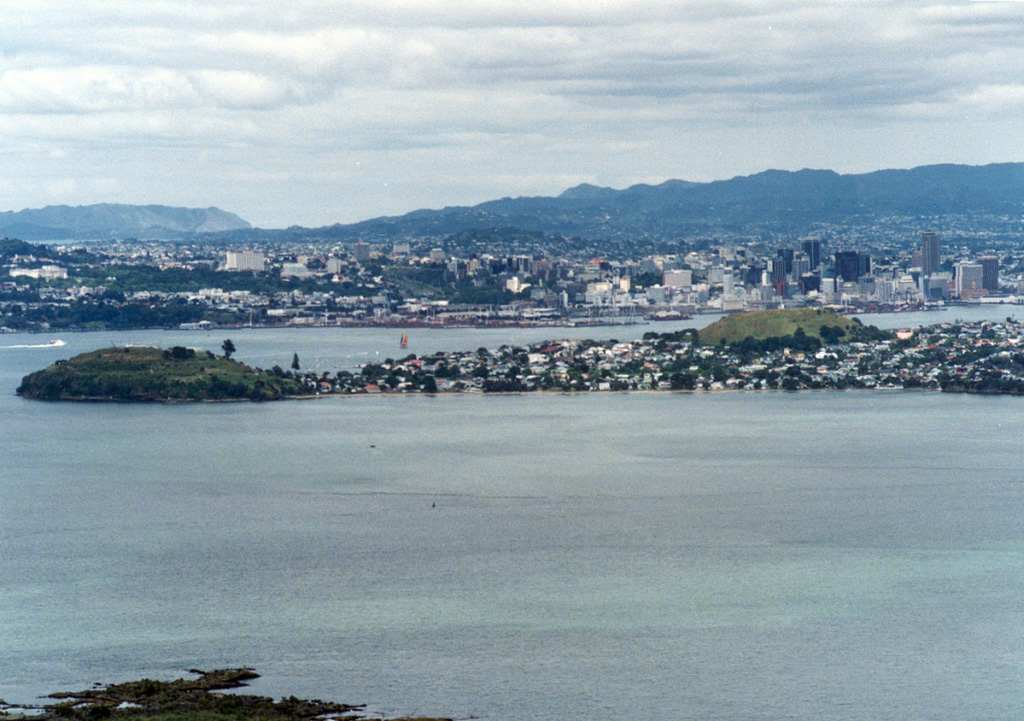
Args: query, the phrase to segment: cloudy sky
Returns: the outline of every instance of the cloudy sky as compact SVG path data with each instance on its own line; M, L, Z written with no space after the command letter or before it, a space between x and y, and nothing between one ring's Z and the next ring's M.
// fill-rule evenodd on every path
M0 3L0 210L111 202L224 208L261 227L316 226L508 196L553 195L582 181L617 188L675 178L703 181L778 169L829 168L845 173L945 162L976 164L1024 160L1024 3L1011 1L801 0L19 0Z

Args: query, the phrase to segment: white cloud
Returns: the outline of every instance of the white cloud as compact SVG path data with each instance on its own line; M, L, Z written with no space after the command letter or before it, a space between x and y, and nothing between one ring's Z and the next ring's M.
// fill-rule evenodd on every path
M301 94L294 91L287 82L247 72L222 70L203 70L195 72L193 76L195 84L200 93L215 105L239 108L264 108L279 105L287 100L297 99Z
M85 66L59 68L53 67L11 70L0 73L0 110L11 113L81 113L104 112L117 109L144 109L191 104L194 100L189 81L172 70Z
M294 216L277 218L276 224L344 221L402 209L401 191L408 207L482 200L490 196L555 192L566 178L592 178L619 185L659 177L721 177L738 171L757 172L766 161L786 167L879 167L896 162L937 162L939 150L913 141L916 127L924 138L940 124L981 161L1017 159L1024 132L1012 122L1022 103L1024 4L877 0L729 0L715 4L694 0L292 0L155 0L143 3L120 0L22 0L0 9L4 53L0 55L0 152L25 174L23 205L33 205L28 188L47 196L48 172L71 200L103 191L95 182L67 183L69 158L99 162L105 169L91 177L133 177L118 187L152 191L148 202L223 204L240 213L270 206L245 196L294 194ZM307 199L326 194L302 187L303 178L319 178L352 203L344 218L319 216ZM219 180L212 186L187 165L165 174L184 149ZM368 168L409 178L362 183ZM360 173L334 171L356 156L362 163ZM32 149L57 147L69 155L62 159ZM215 189L233 202L199 196ZM324 201L324 212L338 212L339 203ZM913 154L893 147L897 136ZM799 140L822 135L832 143Z
M990 113L1009 115L1019 118L1024 112L1024 84L1017 83L1015 84L1000 84L979 86L968 96L960 101L970 110L976 112L982 109Z

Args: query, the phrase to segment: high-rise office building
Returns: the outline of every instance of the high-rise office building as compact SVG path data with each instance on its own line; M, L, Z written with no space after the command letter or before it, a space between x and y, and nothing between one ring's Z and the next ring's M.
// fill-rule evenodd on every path
M867 253L859 253L858 258L859 268L858 272L860 277L871 275L872 271L871 256Z
M794 250L790 248L780 248L777 252L777 258L785 263L785 273L788 274L792 273L792 265L795 254Z
M978 258L978 262L982 267L982 288L990 292L998 292L999 288L999 261L998 257L992 256L985 256Z
M855 251L839 251L834 254L834 261L836 276L846 282L854 282L863 276L870 274L871 268L870 256L866 253L859 253Z
M858 254L854 251L839 251L834 254L834 262L836 277L847 282L853 282L857 280L859 269L859 263Z
M771 283L776 283L785 282L789 271L785 258L779 258L769 259L767 263L767 272Z
M807 293L814 291L820 291L822 286L822 280L820 276L812 273L805 273L799 277L799 287L801 292Z
M821 264L821 241L813 238L809 238L802 241L802 245L803 253L807 255L810 260L811 269L817 269Z
M924 231L921 235L921 263L922 273L927 276L935 272L939 269L941 263L940 256L940 242L936 233L928 231Z
M803 275L810 272L812 268L811 262L807 256L803 253L799 253L794 256L791 266L791 275L794 279L798 279Z

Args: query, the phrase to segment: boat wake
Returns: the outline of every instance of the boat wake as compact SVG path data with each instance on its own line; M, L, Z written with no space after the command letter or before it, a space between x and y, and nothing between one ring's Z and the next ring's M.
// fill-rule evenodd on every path
M21 349L44 348L51 348L65 346L66 342L58 339L42 344L29 344L15 345L1 346L5 349Z

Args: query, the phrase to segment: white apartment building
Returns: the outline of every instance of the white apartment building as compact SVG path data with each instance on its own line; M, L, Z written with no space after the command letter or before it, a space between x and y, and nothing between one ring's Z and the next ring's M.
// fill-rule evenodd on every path
M663 286L676 289L689 289L692 285L692 270L666 270L663 275Z
M973 262L960 262L955 265L955 288L957 296L962 298L970 295L974 292L983 290L983 265Z
M284 277L307 278L312 275L307 266L301 263L285 263L282 265L281 276Z
M67 269L53 265L45 265L35 269L16 268L9 270L9 276L14 277L21 276L42 279L60 279L67 278Z
M227 251L226 257L225 270L263 272L265 269L266 261L263 253L258 251L245 250L241 251Z

